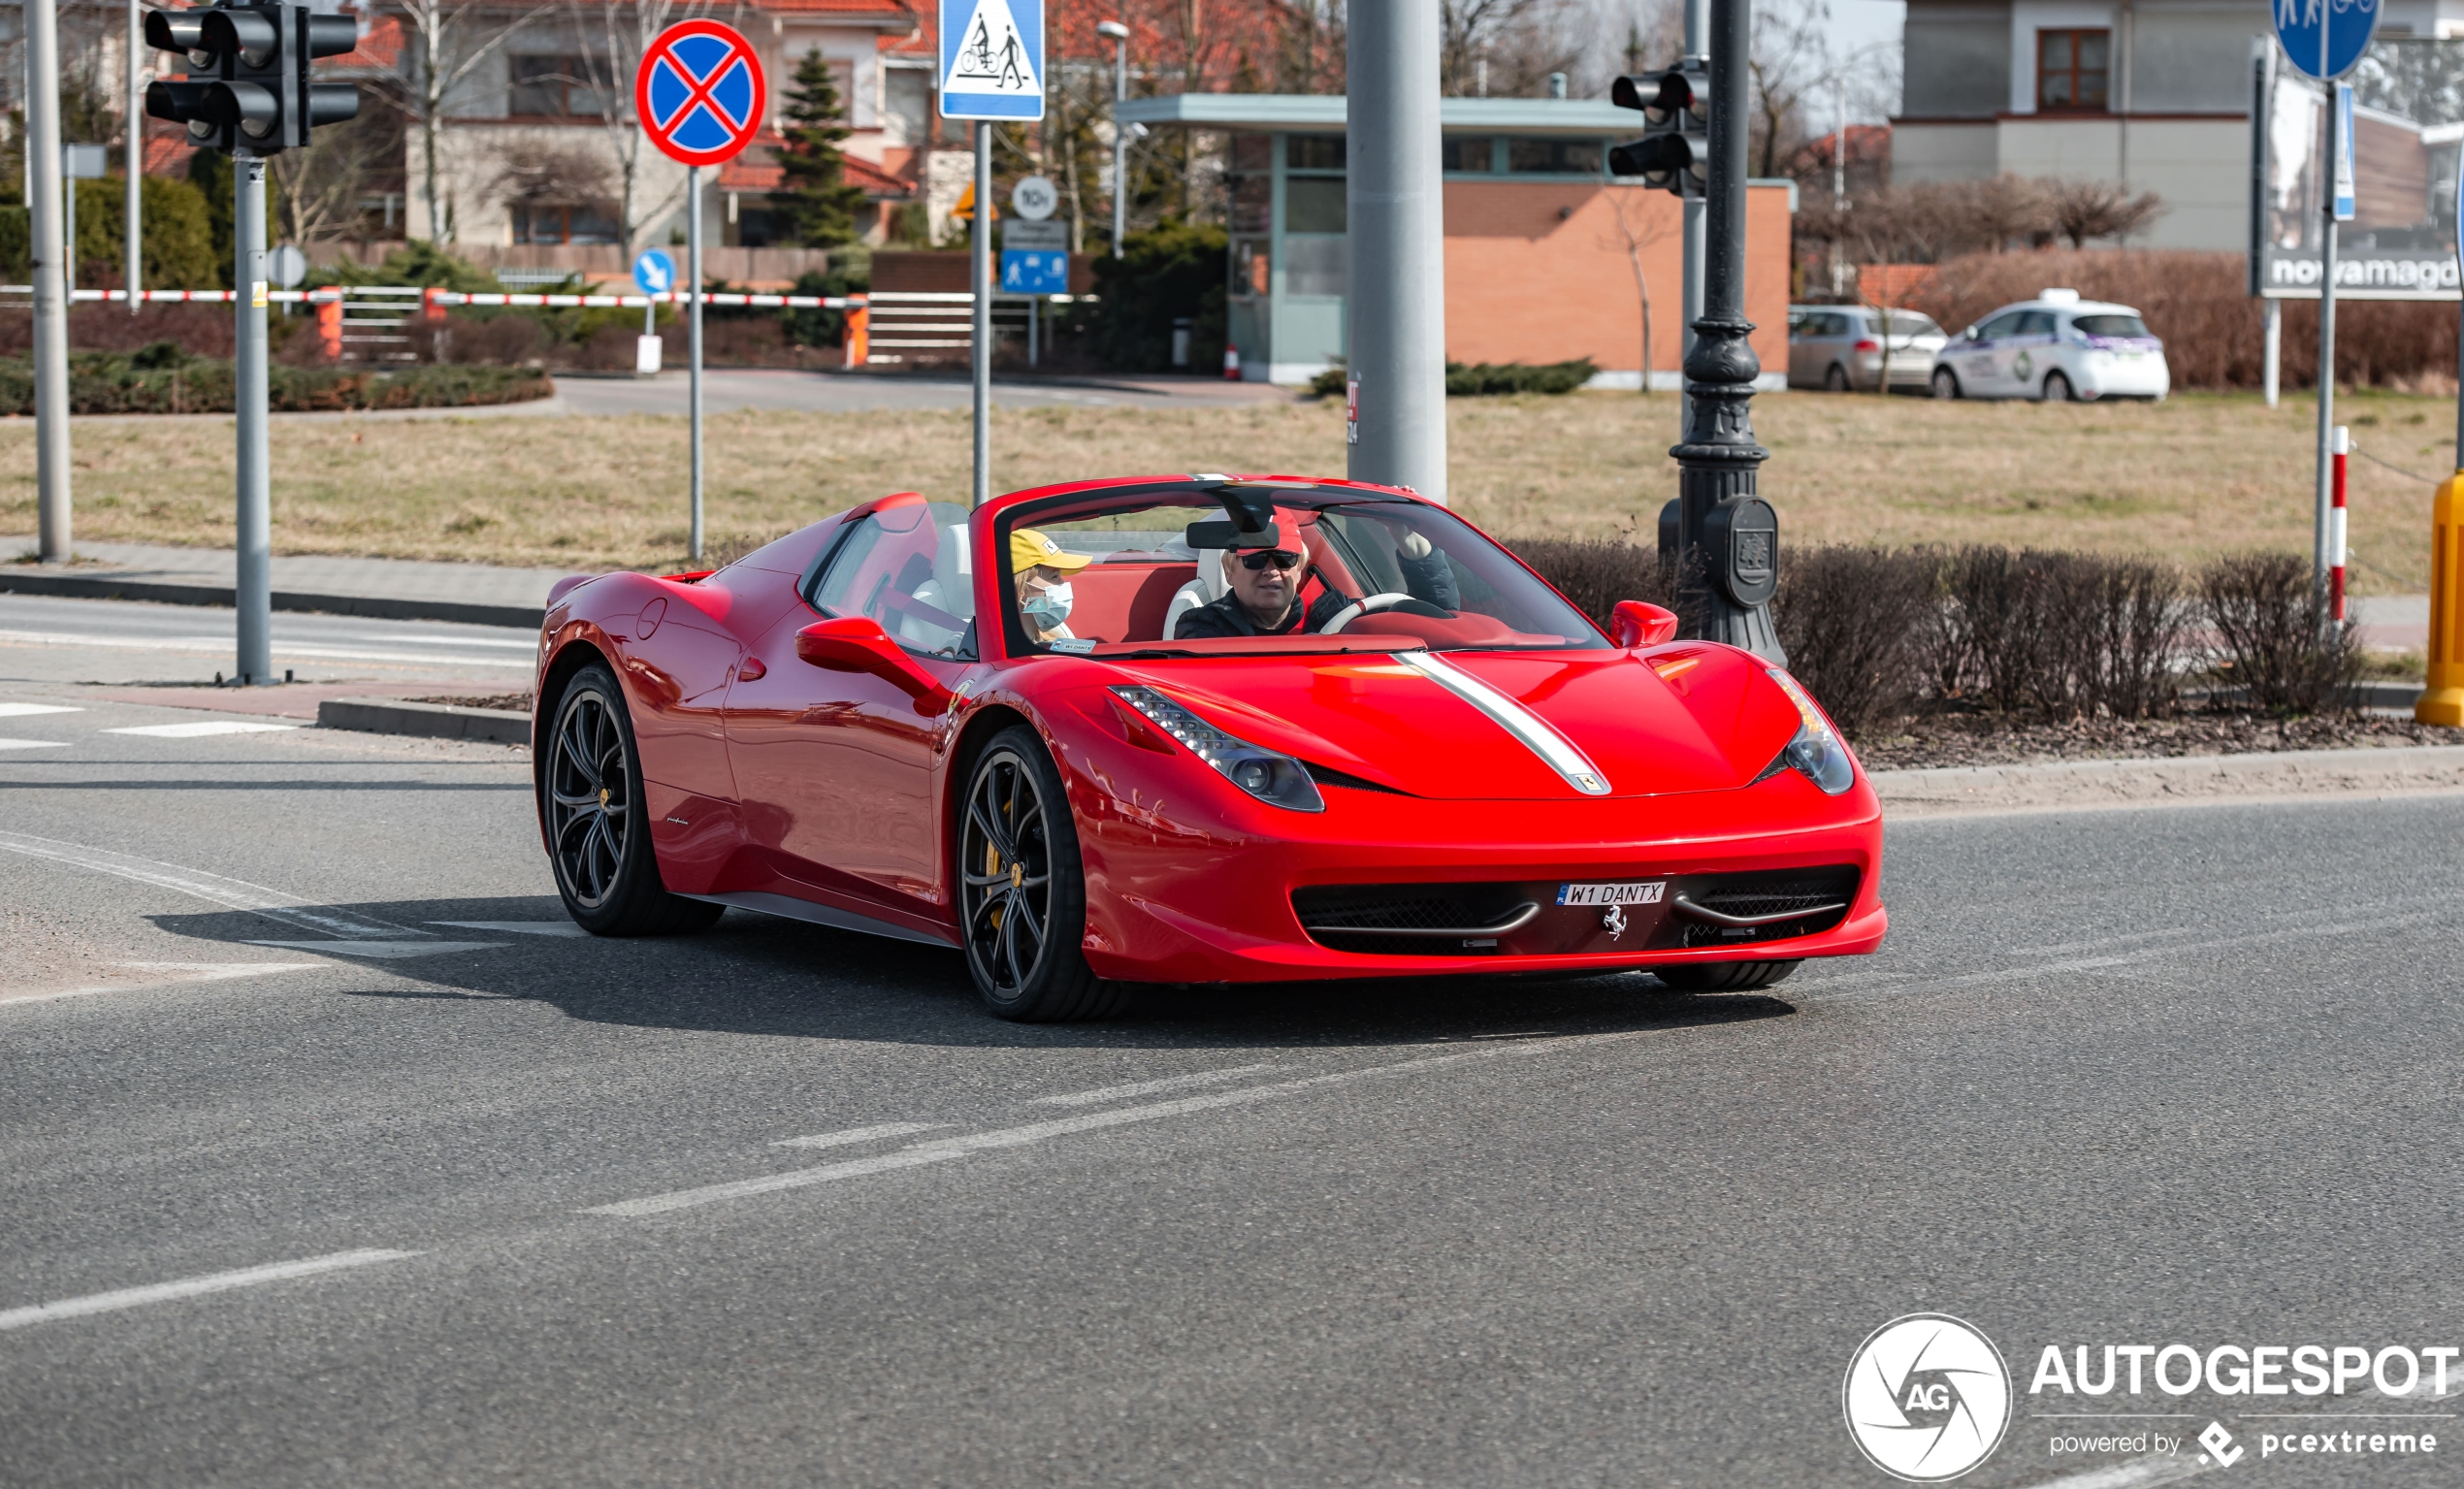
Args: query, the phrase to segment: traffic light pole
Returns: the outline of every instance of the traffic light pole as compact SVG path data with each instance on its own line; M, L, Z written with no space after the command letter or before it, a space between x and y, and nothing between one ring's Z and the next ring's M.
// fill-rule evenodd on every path
M32 243L33 347L35 361L39 557L44 564L65 564L71 560L71 463L69 437L66 285L62 261L63 162L60 121L58 43L55 0L29 0L24 7L28 106L24 164L28 179Z
M261 156L236 154L233 161L235 266L235 388L237 494L236 532L237 680L243 686L272 683L270 618L270 484L268 405L269 400L265 181L268 162Z
M1696 340L1684 363L1688 417L1683 440L1670 451L1679 466L1678 555L1682 615L1689 634L1744 647L1774 663L1786 662L1767 606L1777 576L1776 516L1756 494L1759 467L1767 457L1751 431L1750 405L1761 366L1748 339L1753 327L1744 316L1749 0L1710 0L1710 85L1702 315L1695 322Z
M142 273L142 193L145 104L142 83L142 7L139 0L127 0L126 73L127 94L130 104L125 132L124 284L128 292L127 308L133 316L141 309Z

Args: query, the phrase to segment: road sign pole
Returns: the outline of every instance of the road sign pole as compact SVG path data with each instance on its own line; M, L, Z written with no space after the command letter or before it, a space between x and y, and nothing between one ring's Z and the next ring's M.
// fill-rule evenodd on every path
M700 167L691 167L688 172L689 340L690 511L689 559L696 565L702 560L704 540L703 363L703 279Z
M989 121L979 120L974 123L974 192L970 232L971 338L973 385L973 462L971 502L980 506L989 500L989 405L991 368L990 274L990 221L992 213L991 127Z
M36 395L39 557L46 564L68 563L71 557L71 475L66 283L62 273L62 164L56 0L29 0L24 9L29 111L24 161L29 182Z
M2337 215L2337 176L2341 159L2340 123L2335 82L2323 82L2326 104L2325 149L2322 174L2326 187L2322 194L2322 274L2318 319L2317 447L2315 480L2314 590L2322 625L2326 611L2335 384L2335 323L2339 235ZM2322 24L2322 67L2326 30Z
M133 315L140 309L142 285L142 176L145 107L142 81L142 6L139 0L127 0L126 75L127 93L130 103L125 133L124 275L128 309Z
M1347 202L1352 271L1347 300L1349 367L1358 383L1357 441L1347 446L1347 472L1352 479L1408 487L1442 504L1447 496L1444 370L1443 237L1438 81L1440 50L1438 8L1422 0L1356 0L1348 14Z
M236 525L237 679L245 686L272 682L270 626L270 487L268 407L269 398L265 185L267 162L259 156L234 158L235 321Z

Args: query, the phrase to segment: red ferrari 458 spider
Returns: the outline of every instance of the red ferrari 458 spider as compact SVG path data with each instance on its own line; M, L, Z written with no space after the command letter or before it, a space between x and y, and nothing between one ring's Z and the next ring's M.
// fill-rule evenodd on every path
M1202 475L1082 482L1014 493L973 510L899 493L823 520L709 573L572 578L552 594L541 636L534 740L539 824L561 895L576 923L603 936L695 931L732 906L961 950L986 1004L1006 1019L1099 1017L1133 984L1647 969L1679 989L1735 989L1774 983L1806 957L1870 953L1884 936L1878 799L1828 719L1793 677L1740 649L1674 638L1674 615L1629 600L1607 635L1508 552L1448 511L1402 491L1343 481Z

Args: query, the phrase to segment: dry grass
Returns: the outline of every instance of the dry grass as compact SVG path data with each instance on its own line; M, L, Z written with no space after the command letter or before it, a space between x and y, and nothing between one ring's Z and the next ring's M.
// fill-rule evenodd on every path
M1793 541L1994 542L2151 553L2187 561L2255 547L2310 549L2313 405L2296 399L2270 412L2253 396L2186 395L2161 405L1976 405L1794 394L1756 401L1757 430L1773 454L1761 482ZM684 551L686 434L681 418L512 417L429 420L280 421L275 428L275 535L277 551L461 560L548 566L679 566ZM1454 499L1459 510L1501 534L1652 536L1658 506L1673 493L1674 398L1585 394L1455 401L1449 407ZM844 415L747 412L710 419L708 529L714 540L777 534L869 496L907 487L960 500L969 468L966 415L961 411ZM995 414L996 480L1011 489L1089 474L1208 469L1339 473L1345 465L1341 408L1330 403L1218 409L1061 408ZM231 427L226 419L79 421L74 435L79 537L219 546L231 543ZM2355 459L2351 497L2356 589L2416 592L2425 586L2429 487ZM2441 399L2367 393L2339 401L2361 447L2427 476L2452 470L2452 404ZM34 530L32 422L0 420L0 533Z

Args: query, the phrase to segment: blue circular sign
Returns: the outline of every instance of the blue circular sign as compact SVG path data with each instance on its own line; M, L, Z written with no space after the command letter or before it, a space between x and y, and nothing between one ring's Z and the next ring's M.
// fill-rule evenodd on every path
M646 295L665 294L674 289L676 282L676 268L670 256L657 248L640 253L632 265L632 277L638 288Z
M2339 79L2353 68L2373 40L2383 12L2383 0L2273 0L2275 31L2288 60L2298 72L2315 79Z

